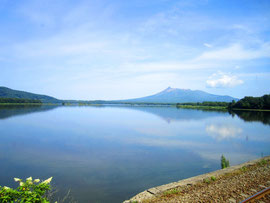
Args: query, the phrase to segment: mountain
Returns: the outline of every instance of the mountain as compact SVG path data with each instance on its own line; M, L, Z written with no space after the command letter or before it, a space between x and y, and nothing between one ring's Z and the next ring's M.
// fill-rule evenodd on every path
M62 101L57 99L56 98L45 95L36 94L23 91L14 90L6 87L0 87L0 98L15 98L30 99L34 99L39 100L44 103L59 103Z
M223 96L211 94L203 91L197 90L181 89L168 87L168 88L156 94L149 96L140 98L116 101L92 101L93 103L97 102L98 103L115 103L130 102L153 103L175 103L196 102L210 101L223 102L230 102L233 100L238 101L239 99L228 96ZM72 100L68 101L60 100L56 99L56 98L45 95L36 94L23 91L14 90L6 87L0 87L0 98L13 98L32 99L36 99L41 101L44 103L59 103L64 102L77 103L82 102L87 103L91 101L78 101Z
M222 96L218 95L210 94L206 92L198 90L182 89L168 87L168 88L156 94L150 96L139 98L134 99L122 100L122 102L135 102L156 103L175 103L196 102L202 102L206 101L221 102L230 102L233 100L238 101L239 99L228 96Z

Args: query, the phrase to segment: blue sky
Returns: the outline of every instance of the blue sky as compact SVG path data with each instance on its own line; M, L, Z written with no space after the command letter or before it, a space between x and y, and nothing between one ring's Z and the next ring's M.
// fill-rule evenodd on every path
M20 1L0 0L0 86L6 86L11 88L50 95L62 99L119 99L140 97L158 92L168 87L203 90L215 94L228 95L240 98L247 95L254 96L259 96L270 93L270 0L264 0L176 0L90 0L86 1L76 0L63 0L59 1L51 0L28 0Z

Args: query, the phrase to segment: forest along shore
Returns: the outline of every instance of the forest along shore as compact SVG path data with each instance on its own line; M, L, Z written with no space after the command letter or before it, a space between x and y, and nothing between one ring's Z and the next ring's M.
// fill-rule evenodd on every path
M172 202L227 202L234 203L242 201L262 190L270 186L270 156L269 156L224 169L201 175L165 185L164 185L149 189L135 196L129 200L124 201L124 203L132 203L136 202L141 203ZM270 202L270 195L267 195L263 198L259 200L263 202Z

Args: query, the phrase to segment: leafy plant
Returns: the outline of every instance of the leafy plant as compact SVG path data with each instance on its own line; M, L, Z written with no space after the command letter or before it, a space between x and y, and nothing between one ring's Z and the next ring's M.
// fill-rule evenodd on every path
M241 171L245 172L246 170L247 172L247 167L245 166L244 165L241 169Z
M226 159L224 155L222 155L221 158L221 168L223 169L229 167L230 167L230 165L229 160Z
M206 178L205 180L204 178L204 182L208 184L211 182L210 179Z
M4 203L13 202L44 203L49 203L49 201L46 195L51 188L50 183L52 179L52 177L40 183L40 179L37 179L33 180L31 176L24 181L23 180L18 178L14 178L15 182L19 182L19 187L15 189L10 188L6 186L2 187L0 185L0 202Z
M211 180L214 181L216 180L216 177L215 176L211 176Z
M259 163L260 166L263 166L268 163L267 162L265 159L262 159Z

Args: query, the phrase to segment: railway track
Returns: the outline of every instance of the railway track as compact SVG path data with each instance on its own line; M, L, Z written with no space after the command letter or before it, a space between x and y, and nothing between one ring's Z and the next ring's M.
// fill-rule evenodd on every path
M269 197L267 197L269 198L265 197L270 195L270 187L269 187L267 188L266 188L263 190L257 193L246 199L241 202L242 203L252 203L257 201L255 200L260 200L266 198L268 198L265 200L269 201L268 200L270 201Z
M176 189L167 192L157 196L144 202L151 203L168 203L185 202L189 203L198 202L213 202L236 203L244 203L248 202L261 203L270 203L270 160L269 158L265 160L261 160L245 166L241 166L240 168L233 170L229 173L217 176L216 175L217 179L209 182L202 181L195 184L190 184L184 185ZM216 174L210 174L214 176Z

